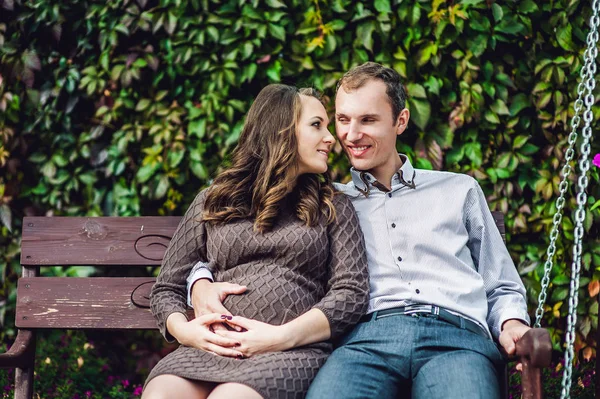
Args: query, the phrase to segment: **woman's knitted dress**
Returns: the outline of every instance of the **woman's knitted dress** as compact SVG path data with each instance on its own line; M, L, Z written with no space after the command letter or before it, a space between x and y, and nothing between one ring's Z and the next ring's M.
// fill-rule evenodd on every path
M200 261L207 262L216 280L248 286L247 292L241 295L229 295L223 304L234 315L278 325L288 322L313 308L319 309L328 317L333 339L358 322L367 309L369 290L367 264L362 233L352 204L345 195L337 194L333 200L338 216L333 224L308 227L296 217L291 207L283 204L273 230L264 234L254 233L252 221L247 220L213 226L206 224L201 220L205 192L201 192L186 212L165 254L162 267L151 295L151 307L161 332L169 342L174 339L166 330L166 318L173 312L186 312L186 279L194 264ZM241 359L224 357L182 345L159 362L151 372L146 382L159 375L172 374L194 380L217 382L236 382L250 386L266 398L303 398L311 382L331 351L331 344L322 342L281 352L272 352Z

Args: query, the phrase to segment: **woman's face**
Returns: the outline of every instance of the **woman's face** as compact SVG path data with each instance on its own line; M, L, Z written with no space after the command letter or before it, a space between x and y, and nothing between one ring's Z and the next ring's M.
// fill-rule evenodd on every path
M334 142L334 138L327 128L329 121L324 107L319 100L313 97L309 96L300 95L301 105L301 114L296 131L298 144L299 162L299 174L313 173L314 174L327 172L327 167L328 155Z

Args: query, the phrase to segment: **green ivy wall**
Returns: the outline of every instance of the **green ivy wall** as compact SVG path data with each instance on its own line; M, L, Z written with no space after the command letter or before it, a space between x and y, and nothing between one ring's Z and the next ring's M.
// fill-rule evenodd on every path
M476 0L453 1L379 0L361 3L347 0L282 1L136 0L92 1L0 0L0 298L4 340L12 339L15 283L18 275L21 219L27 215L182 215L195 193L209 182L236 143L250 102L264 85L275 82L314 86L333 99L336 81L351 67L371 59L393 67L406 79L412 123L397 145L420 167L468 173L479 180L493 209L506 212L510 251L528 287L531 309L535 309L559 180L591 10L587 1L568 0L499 2ZM580 295L577 349L586 358L594 357L600 282L600 204L599 169L592 166ZM563 224L564 237L560 237L544 323L551 328L556 350L561 348L567 307L573 200L569 199ZM338 146L330 161L336 179L348 179L348 163ZM46 274L90 274L90 269L45 269ZM594 107L595 131L600 108ZM592 154L599 152L599 143L592 143Z

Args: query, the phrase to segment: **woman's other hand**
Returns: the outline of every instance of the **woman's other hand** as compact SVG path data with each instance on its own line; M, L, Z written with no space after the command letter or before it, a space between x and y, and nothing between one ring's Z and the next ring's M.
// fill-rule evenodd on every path
M167 319L167 327L168 331L180 344L224 356L241 358L245 355L239 349L241 345L240 341L233 338L218 335L211 329L211 325L223 322L227 316L216 313L206 314L194 319L190 321L181 313L172 313Z

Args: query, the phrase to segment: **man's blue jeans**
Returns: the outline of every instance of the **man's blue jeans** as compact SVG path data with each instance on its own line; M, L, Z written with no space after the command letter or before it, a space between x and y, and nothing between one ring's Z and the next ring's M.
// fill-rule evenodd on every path
M504 363L502 356L492 340L452 325L447 322L424 316L394 315L360 323L340 341L340 345L330 356L312 384L307 395L308 399L392 398L407 397L418 399L435 399L472 398L495 399L500 397L498 372Z

